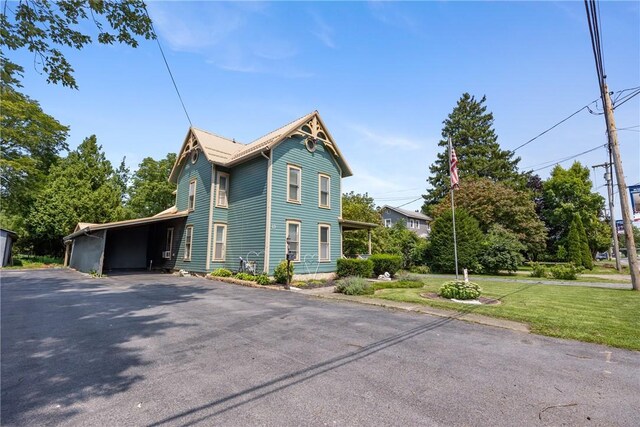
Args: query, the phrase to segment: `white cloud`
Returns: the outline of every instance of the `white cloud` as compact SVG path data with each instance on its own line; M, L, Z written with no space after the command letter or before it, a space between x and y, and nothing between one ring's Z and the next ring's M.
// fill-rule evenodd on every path
M420 143L412 139L396 134L387 134L376 132L364 126L358 125L351 125L350 128L359 136L362 141L369 143L373 143L379 146L405 149L410 150L420 149Z
M319 14L315 13L311 13L311 16L315 25L315 26L310 32L316 37L327 47L332 49L336 47L333 37L334 37L334 29L330 26L324 20Z

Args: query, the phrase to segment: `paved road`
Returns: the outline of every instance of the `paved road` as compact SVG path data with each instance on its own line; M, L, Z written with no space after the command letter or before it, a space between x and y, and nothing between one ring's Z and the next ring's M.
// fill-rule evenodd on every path
M1 273L2 382L1 421L3 426L70 425L147 426L184 425L342 425L484 425L488 426L539 425L640 426L640 353L555 339L446 319L323 300L295 293L241 287L193 278L179 278L167 275L134 275L97 279L64 270Z

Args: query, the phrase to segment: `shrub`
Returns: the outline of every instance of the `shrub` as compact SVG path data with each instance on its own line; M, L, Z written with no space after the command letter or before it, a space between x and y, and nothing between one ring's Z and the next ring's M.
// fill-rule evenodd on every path
M347 277L337 281L335 291L347 295L370 295L374 293L374 289L364 278L358 277Z
M229 270L224 268L218 268L214 270L211 273L212 276L221 277L230 277L234 274Z
M531 278L532 277L542 278L547 277L547 270L543 264L537 263L533 262L535 263L531 263L532 270L530 274Z
M429 264L433 271L437 272L450 273L455 272L452 215L451 209L441 215L434 221L430 237L431 243L429 247ZM479 267L478 261L478 257L481 247L483 236L478 224L478 221L463 209L457 209L455 214L456 218L456 226L458 257L458 262L460 269L467 268L473 271Z
M265 285L269 285L271 282L267 274L263 273L262 274L255 276L254 280L259 284L264 286Z
M552 277L557 279L570 280L576 280L578 275L578 274L582 272L582 267L577 267L572 264L560 264L550 268L550 272Z
M428 266L424 265L418 265L410 268L410 272L416 274L430 274L431 272Z
M277 283L282 284L286 284L288 280L288 277L292 277L294 272L294 264L292 263L289 264L289 271L287 275L287 261L283 259L274 270L274 278Z
M339 258L337 261L337 275L340 277L354 276L363 277L367 278L373 276L373 262L368 259L353 259Z
M376 276L381 275L387 272L392 276L394 276L398 270L402 269L403 260L402 256L389 254L377 254L373 255L369 258L373 264L373 272Z
M520 252L525 250L525 246L520 243L516 235L509 231L498 225L494 225L490 229L485 241L482 246L483 250L479 257L479 261L484 273L497 273L501 270L505 270L509 272L513 272L517 271L518 267L524 260Z
M453 280L442 285L438 292L441 297L449 299L453 298L462 300L475 299L479 297L481 293L481 290L478 284L471 282L457 281Z
M238 273L234 275L235 278L240 280L251 281L255 281L255 276L249 273L241 272Z

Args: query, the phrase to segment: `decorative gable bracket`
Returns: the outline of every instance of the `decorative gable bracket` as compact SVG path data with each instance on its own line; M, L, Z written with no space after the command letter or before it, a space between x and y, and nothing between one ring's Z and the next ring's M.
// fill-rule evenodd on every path
M325 147L329 148L334 155L338 157L338 153L332 141L327 137L327 133L324 129L317 116L313 115L310 119L295 132L294 135L298 135L304 137L311 138L322 141Z

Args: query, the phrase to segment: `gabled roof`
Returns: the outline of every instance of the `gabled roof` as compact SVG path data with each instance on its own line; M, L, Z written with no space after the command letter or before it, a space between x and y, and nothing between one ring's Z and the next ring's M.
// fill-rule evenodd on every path
M317 111L313 111L247 144L241 143L191 126L186 136L169 178L170 182L177 182L177 175L184 161L192 150L200 149L211 163L229 167L247 160L264 151L272 149L287 138L295 134L313 137L323 144L335 157L342 171L342 177L352 176L352 171L325 126ZM309 131L302 130L305 126Z
M419 219L427 221L432 221L432 218L428 216L421 213L408 210L390 206L388 205L384 205L381 210L387 209L392 210L400 214L409 218Z

